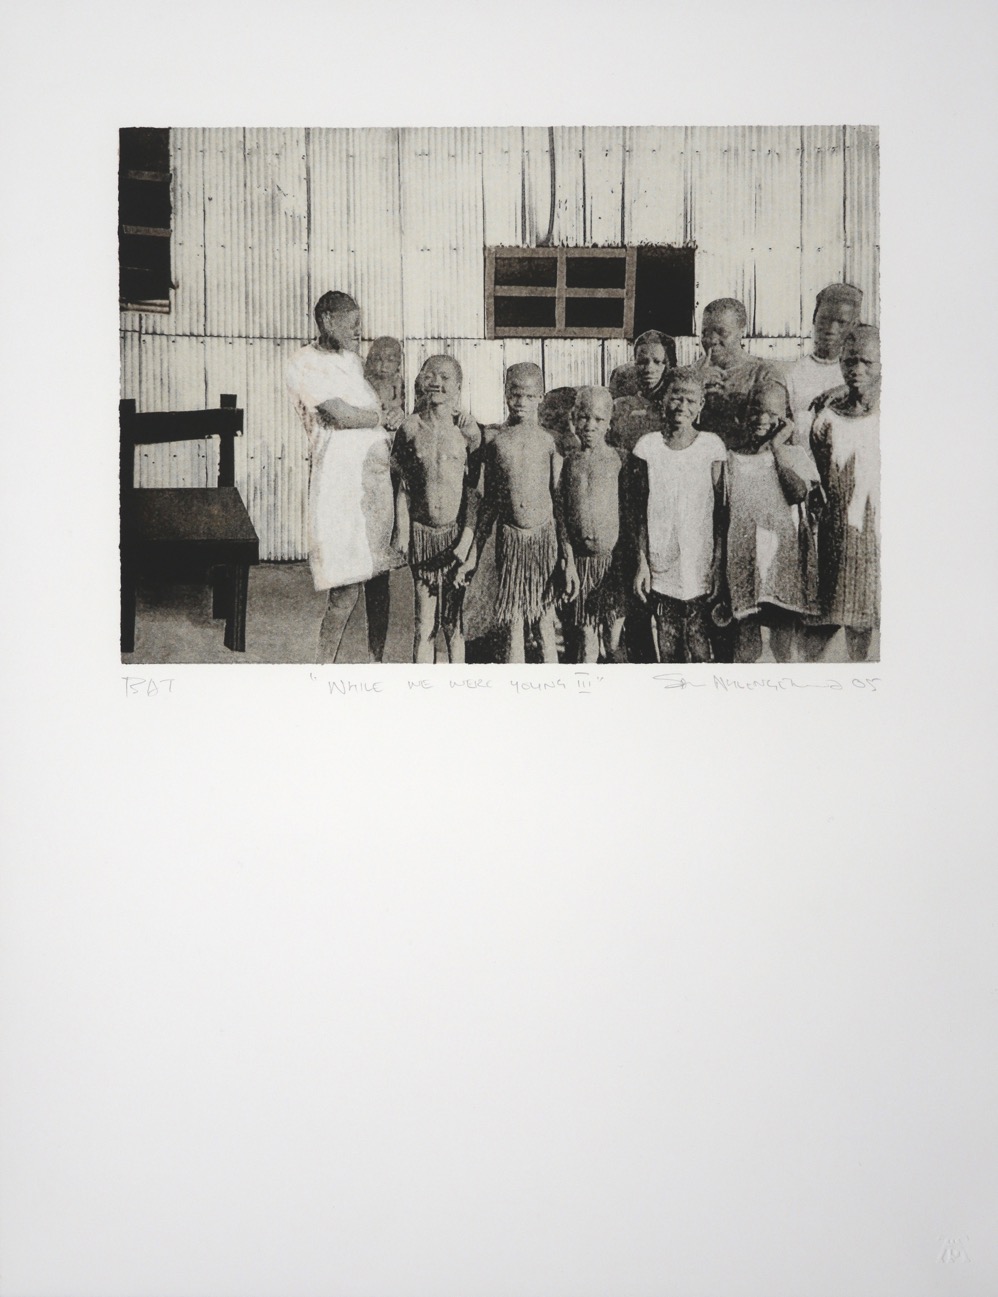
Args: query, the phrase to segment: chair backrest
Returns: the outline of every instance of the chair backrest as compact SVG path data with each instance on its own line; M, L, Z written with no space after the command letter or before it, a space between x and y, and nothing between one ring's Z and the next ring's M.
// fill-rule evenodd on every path
M134 488L134 449L136 445L160 444L181 441L201 440L213 436L219 436L218 487L231 487L235 485L234 460L234 437L243 432L244 410L236 408L235 394L223 394L220 398L220 408L177 412L136 412L136 401L130 399L119 401L120 448L120 475L122 492Z

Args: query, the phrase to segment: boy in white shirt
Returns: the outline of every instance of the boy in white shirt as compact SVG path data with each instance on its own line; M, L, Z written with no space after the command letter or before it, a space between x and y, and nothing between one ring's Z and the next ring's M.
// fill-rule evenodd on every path
M700 372L691 368L674 369L667 379L663 405L665 428L642 436L631 454L637 530L637 566L633 589L640 600L652 604L660 662L709 662L711 658L711 606L719 597L722 578L726 450L719 436L693 427L703 405L703 387Z

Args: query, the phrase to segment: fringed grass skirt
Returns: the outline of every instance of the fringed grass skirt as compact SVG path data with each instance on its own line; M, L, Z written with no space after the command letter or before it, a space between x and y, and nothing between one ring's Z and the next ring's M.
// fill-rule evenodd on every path
M575 561L579 579L579 593L576 599L565 607L564 613L566 620L577 626L587 625L595 627L612 621L622 613L623 600L618 589L617 570L612 554L604 555L577 555Z
M523 529L507 524L499 525L497 540L497 561L499 581L495 613L496 621L501 625L509 625L518 620L536 621L554 604L553 575L557 564L558 554L554 520L534 529Z
M454 562L453 547L460 533L459 522L439 527L429 526L411 519L410 530L409 561L414 581L436 597L437 606L435 634L441 623L452 625L456 623L460 614L464 591L455 589L450 577Z

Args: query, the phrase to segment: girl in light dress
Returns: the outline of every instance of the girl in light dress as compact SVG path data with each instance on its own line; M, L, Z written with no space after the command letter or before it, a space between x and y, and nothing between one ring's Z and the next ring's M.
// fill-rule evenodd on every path
M846 389L816 413L811 433L811 445L827 501L818 532L818 571L820 618L826 641L843 626L848 654L851 661L867 660L874 630L879 628L880 598L880 475L879 406L881 371L879 330L872 325L854 325L844 340L840 363Z

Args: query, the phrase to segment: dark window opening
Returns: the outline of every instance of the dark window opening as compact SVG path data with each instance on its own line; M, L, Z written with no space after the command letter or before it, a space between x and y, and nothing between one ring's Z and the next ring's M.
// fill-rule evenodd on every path
M634 338L651 327L675 336L692 335L695 299L695 248L645 245L608 248L491 248L486 250L485 302L488 338L519 336Z
M623 330L625 304L623 298L567 298L565 305L565 324L567 329L578 327L585 328L605 328L619 332Z
M170 250L172 211L169 128L127 128L119 131L119 302L125 308L168 311L172 285Z
M626 277L626 259L622 257L591 257L571 255L566 258L566 286L572 288L576 287L591 288L613 288L624 289Z
M555 258L545 257L506 257L497 255L495 263L495 285L530 286L546 286L555 287L557 282L557 262Z
M497 327L538 327L544 329L554 329L556 325L556 302L554 297L530 296L526 297L504 296L497 296L495 300L495 319Z
M649 329L656 329L672 336L690 336L694 330L695 281L694 254L693 248L651 247L638 247L636 262L634 316L633 325L635 337Z

